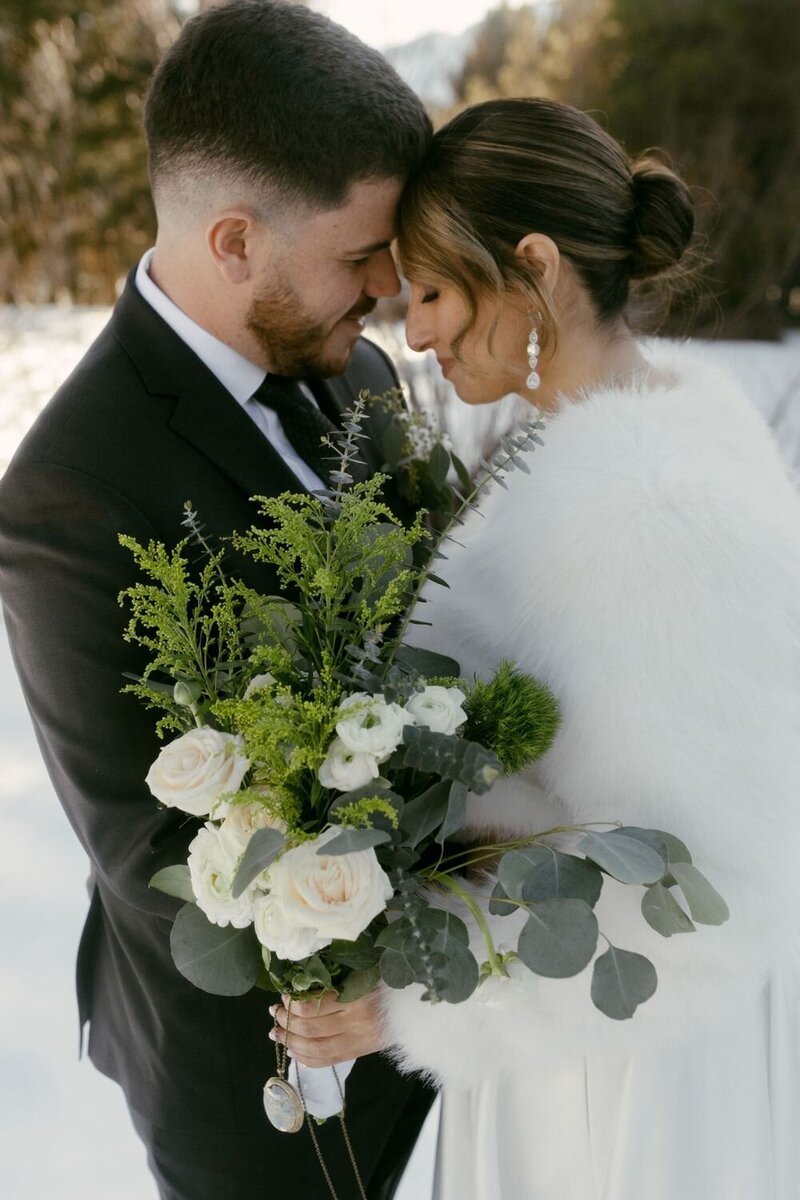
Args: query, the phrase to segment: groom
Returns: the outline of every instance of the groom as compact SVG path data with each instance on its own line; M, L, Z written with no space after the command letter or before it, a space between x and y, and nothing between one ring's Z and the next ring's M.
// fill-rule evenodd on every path
M213 536L253 523L250 495L319 488L326 468L316 454L320 436L365 387L378 394L397 384L394 370L381 351L359 337L376 300L400 289L389 248L400 189L426 148L431 128L420 102L379 55L317 13L275 0L233 0L189 21L155 74L145 110L157 228L157 243L132 272L111 321L26 437L0 486L0 587L15 661L53 784L92 863L91 907L77 959L80 1020L90 1022L89 1055L98 1069L121 1084L164 1200L243 1200L244 1196L321 1198L328 1193L308 1139L275 1133L261 1110L261 1088L275 1069L268 996L258 991L230 1000L198 991L175 970L168 938L178 904L147 885L158 868L183 861L198 824L175 810L159 810L143 779L158 750L153 717L119 689L146 665L140 651L122 641L125 617L116 597L136 579L131 556L118 546L117 533L175 544L187 499ZM347 1083L348 1127L370 1200L391 1197L432 1097L376 1053L371 999L340 1012L331 1058L360 1057ZM338 1122L327 1122L318 1134L339 1195L356 1194ZM262 590L279 590L266 569L231 558L231 569ZM368 442L363 452L372 470L382 462L376 446Z

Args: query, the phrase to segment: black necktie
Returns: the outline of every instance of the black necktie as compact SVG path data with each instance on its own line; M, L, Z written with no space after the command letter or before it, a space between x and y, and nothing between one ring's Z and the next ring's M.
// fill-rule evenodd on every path
M300 456L315 472L323 482L328 483L330 473L335 465L335 451L322 443L322 438L335 431L336 427L305 394L296 380L269 374L252 397L277 413L286 437Z

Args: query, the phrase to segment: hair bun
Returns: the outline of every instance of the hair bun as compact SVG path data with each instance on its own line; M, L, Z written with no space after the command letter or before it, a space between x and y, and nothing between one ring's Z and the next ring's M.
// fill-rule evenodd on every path
M631 165L634 200L631 279L638 280L650 278L668 270L679 262L691 240L694 230L694 207L689 189L667 164L648 156Z

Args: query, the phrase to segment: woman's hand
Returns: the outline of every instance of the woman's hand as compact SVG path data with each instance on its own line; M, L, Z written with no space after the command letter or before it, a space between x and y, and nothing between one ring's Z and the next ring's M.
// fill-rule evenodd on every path
M378 991L374 991L363 998L343 1005L333 992L328 992L320 999L291 1002L291 1015L288 1014L288 996L282 996L282 1004L270 1007L270 1012L275 1021L275 1028L269 1034L271 1040L287 1045L288 1051L297 1062L309 1067L324 1067L373 1053L382 1049L385 1044Z

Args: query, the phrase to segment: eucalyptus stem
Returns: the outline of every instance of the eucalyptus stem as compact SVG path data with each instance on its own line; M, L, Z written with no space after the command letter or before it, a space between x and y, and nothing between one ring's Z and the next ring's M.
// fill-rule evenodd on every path
M471 912L482 935L486 946L491 973L495 975L503 975L507 973L495 946L488 924L480 906L469 892L453 879L444 874L439 881L445 887L457 895Z
M448 867L444 874L454 871L462 871L467 867L474 865L503 853L538 843L545 838L562 833L587 831L596 826L610 825L620 827L622 823L618 820L599 820L580 824L558 826L526 837L493 844L481 844L474 849L467 849L439 860L436 871L444 864L456 864ZM430 874L430 880L438 877L434 874ZM480 853L475 853L476 848Z

